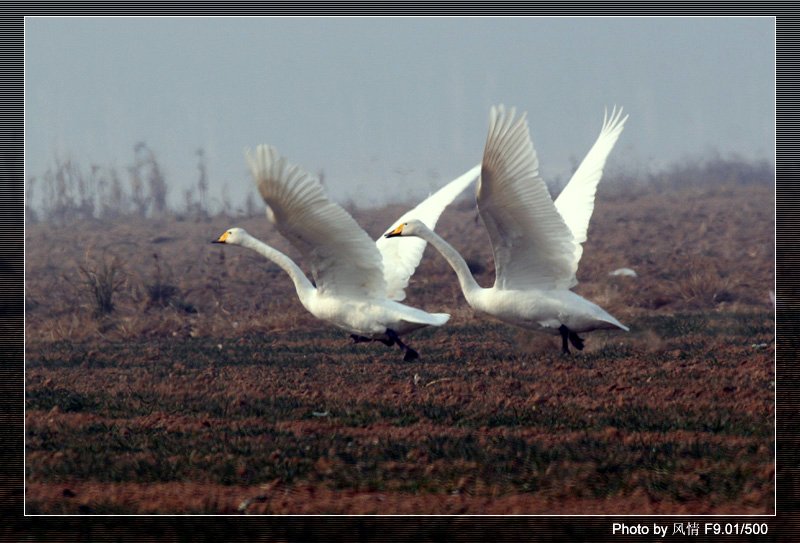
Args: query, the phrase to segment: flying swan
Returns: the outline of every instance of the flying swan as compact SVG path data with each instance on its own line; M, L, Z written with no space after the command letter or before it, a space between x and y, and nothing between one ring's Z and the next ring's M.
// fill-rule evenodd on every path
M431 313L400 303L405 297L404 290L421 259L426 243L423 239L402 240L412 242L399 246L381 237L375 243L344 209L327 198L319 181L296 165L291 164L271 146L259 145L253 154L248 150L246 155L253 179L267 207L267 217L310 265L314 283L309 280L302 271L288 256L255 238L239 227L229 229L213 242L238 245L254 250L282 268L292 280L301 304L314 316L349 332L355 342L380 341L389 346L396 344L402 350L406 361L418 358L418 353L402 342L400 336L426 326L442 326L451 316L445 313ZM481 173L479 164L445 186L398 219L393 226L414 219L433 228L442 212Z
M535 329L562 335L562 352L569 354L568 342L581 351L584 340L577 334L598 329L629 329L600 307L571 291L577 283L576 273L594 204L595 193L608 155L623 129L627 116L622 117L622 109L605 116L602 129L595 143L555 202L538 172L538 159L531 141L525 114L516 120L514 107L508 111L502 106L491 108L489 128L477 191L478 209L490 237L496 269L496 281L490 289L478 285L461 255L447 242L419 221L411 220L399 225L384 237L415 236L427 241L441 253L455 271L467 303L480 313L488 314L504 322L527 329Z

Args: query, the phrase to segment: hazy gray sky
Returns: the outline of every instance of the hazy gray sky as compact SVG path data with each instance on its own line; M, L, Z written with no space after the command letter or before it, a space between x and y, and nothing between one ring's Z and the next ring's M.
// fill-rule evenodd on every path
M526 111L544 177L566 179L598 135L605 106L622 105L631 117L609 160L607 171L641 172L713 154L774 161L774 20L763 18L27 18L25 27L26 103L26 175L40 176L58 157L74 159L87 170L91 164L116 167L121 174L133 160L133 146L142 140L154 151L171 187L171 201L181 202L184 189L198 182L196 149L205 149L213 197L226 185L235 203L251 190L242 149L267 142L311 172L324 171L329 192L334 199L369 204L388 199L415 200L481 161L490 105L501 103Z

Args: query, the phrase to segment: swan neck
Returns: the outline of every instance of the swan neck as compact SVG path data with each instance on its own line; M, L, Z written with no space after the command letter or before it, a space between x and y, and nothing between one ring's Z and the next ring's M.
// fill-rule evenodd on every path
M463 293L468 302L481 288L474 278L465 260L454 247L433 231L427 228L418 234L418 235L430 243L441 254L454 270L458 278Z
M253 237L248 234L240 244L244 247L254 250L280 267L287 273L294 283L297 293L302 303L305 305L308 296L316 290L312 283L307 278L301 268L290 258L280 251Z

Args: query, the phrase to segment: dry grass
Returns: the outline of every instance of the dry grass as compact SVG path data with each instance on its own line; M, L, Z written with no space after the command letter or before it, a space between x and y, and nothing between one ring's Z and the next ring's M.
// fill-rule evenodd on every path
M114 310L113 296L125 285L126 279L120 259L113 255L107 255L104 251L98 260L93 260L91 256L87 251L84 265L78 266L83 278L82 284L92 302L93 312L94 317L101 317L110 313Z

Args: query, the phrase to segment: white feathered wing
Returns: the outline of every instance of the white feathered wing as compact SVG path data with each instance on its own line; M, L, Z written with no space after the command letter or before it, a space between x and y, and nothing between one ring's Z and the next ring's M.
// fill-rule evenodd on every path
M576 267L582 255L582 243L586 242L589 222L593 211L596 192L608 156L622 132L628 116L622 117L622 107L618 111L615 106L610 116L605 111L603 127L597 139L566 186L555 200L555 206L574 236L576 243L574 256Z
M385 298L386 284L384 278L382 257L375 244L368 235L345 210L325 196L323 188L316 178L289 162L269 145L259 145L254 152L247 150L246 155L254 181L265 203L269 206L267 214L278 230L302 254L304 261L309 263L317 290L322 294L330 294L360 298Z
M515 120L515 108L507 111L502 105L491 109L489 133L487 137L477 195L478 208L489 235L493 251L496 270L495 288L502 290L567 289L574 285L577 266L572 257L576 243L573 235L554 206L546 185L539 175L537 155L528 135L528 127L525 114Z
M406 296L405 291L410 279L420 262L427 242L419 237L408 237L389 240L382 235L375 243L382 256L384 275L387 286L386 294L388 298L398 301L404 300ZM429 229L434 230L437 222L444 209L468 187L480 174L481 166L477 165L440 189L414 208L405 213L388 228L387 232L394 230L397 226L410 220L415 219L422 221Z
M545 184L538 173L538 158L529 137L524 114L514 123L514 109L507 112L502 105L491 110L489 134L485 150L482 175L478 195L478 206L492 242L497 270L496 287L503 289L549 288L571 288L577 284L576 274L594 205L596 190L609 154L621 134L628 116L622 116L622 109L613 109L611 115L604 115L604 123L598 138L557 199L553 203Z

